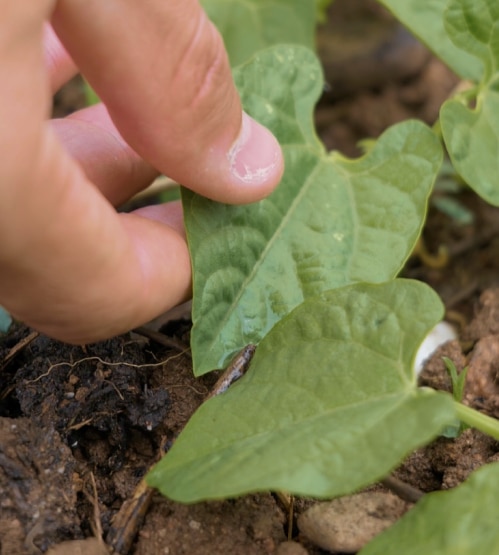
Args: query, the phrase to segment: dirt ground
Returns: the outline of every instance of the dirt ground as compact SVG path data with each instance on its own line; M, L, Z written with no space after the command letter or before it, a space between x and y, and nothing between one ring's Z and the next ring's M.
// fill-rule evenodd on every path
M189 349L189 305L185 305L138 331L97 344L75 347L58 343L18 324L0 342L0 555L72 554L107 554L106 544L122 555L196 555L219 554L244 555L317 555L340 552L341 548L325 548L321 541L305 534L305 511L315 504L312 500L296 499L291 517L287 499L269 492L230 500L183 506L144 488L141 479L153 463L167 450L216 381L215 374L193 379ZM414 116L432 124L443 101L458 84L458 79L373 2L365 0L335 0L329 23L319 30L318 44L329 84L315 114L320 135L327 146L356 156L358 140L376 136L391 124ZM499 417L499 255L499 212L465 188L453 192L437 190L432 200L422 241L401 275L426 281L441 295L446 307L446 319L456 326L460 339L443 346L427 364L421 376L421 384L450 391L450 382L441 355L452 357L459 370L469 365L464 402L492 416ZM387 485L403 499L397 513L402 514L413 500L425 492L454 487L479 466L499 459L499 444L475 430L466 430L457 440L441 438L412 454L386 483L369 489L388 495ZM75 80L55 98L54 113L60 117L83 105L81 81ZM461 217L443 211L441 199L451 198Z

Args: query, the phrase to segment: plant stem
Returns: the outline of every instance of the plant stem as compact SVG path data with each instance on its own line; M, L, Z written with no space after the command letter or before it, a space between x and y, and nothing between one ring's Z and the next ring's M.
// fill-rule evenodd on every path
M499 420L496 419L481 413L461 403L455 402L454 404L458 419L471 427L475 428L499 441Z

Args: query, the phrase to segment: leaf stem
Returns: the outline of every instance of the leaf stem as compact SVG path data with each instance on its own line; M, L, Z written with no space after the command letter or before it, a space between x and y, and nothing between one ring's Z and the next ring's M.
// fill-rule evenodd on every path
M455 402L454 405L459 420L476 429L492 437L497 440L499 440L499 420L496 419L481 413L461 403Z

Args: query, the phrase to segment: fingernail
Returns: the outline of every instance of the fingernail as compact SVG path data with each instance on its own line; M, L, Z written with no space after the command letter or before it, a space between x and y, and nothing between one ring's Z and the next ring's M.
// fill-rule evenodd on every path
M238 138L231 148L227 155L232 175L241 182L254 185L266 182L282 172L282 152L279 144L270 131L243 112L241 132Z

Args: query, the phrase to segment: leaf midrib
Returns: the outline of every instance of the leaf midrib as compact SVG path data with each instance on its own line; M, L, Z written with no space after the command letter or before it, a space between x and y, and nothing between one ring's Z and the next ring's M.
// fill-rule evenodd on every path
M299 193L293 200L285 214L261 253L248 276L242 281L238 293L234 298L224 317L220 322L213 334L213 340L208 343L207 348L209 350L213 349L218 344L220 336L220 332L224 327L236 308L243 294L265 260L268 253L280 236L282 230L287 224L305 194L314 183L313 177L320 169L323 157L319 155L317 162L301 189Z
M237 449L245 449L244 445L267 436L272 436L290 428L295 429L303 423L309 423L325 419L330 418L337 412L348 409L355 409L355 407L362 407L365 411L365 407L383 400L388 400L400 396L400 400L385 411L380 414L377 419L370 419L366 424L366 430L370 429L376 425L392 412L402 405L414 393L414 389L410 391L401 391L387 395L383 395L368 400L332 408L321 412L319 415L312 415L290 423L284 427L276 427L246 436L242 438L206 451L202 453L196 453L195 456L187 460L183 459L176 465L170 466L169 471L183 467L188 464L193 464L215 453L219 453L233 448L237 445ZM233 419L237 415L232 415Z

